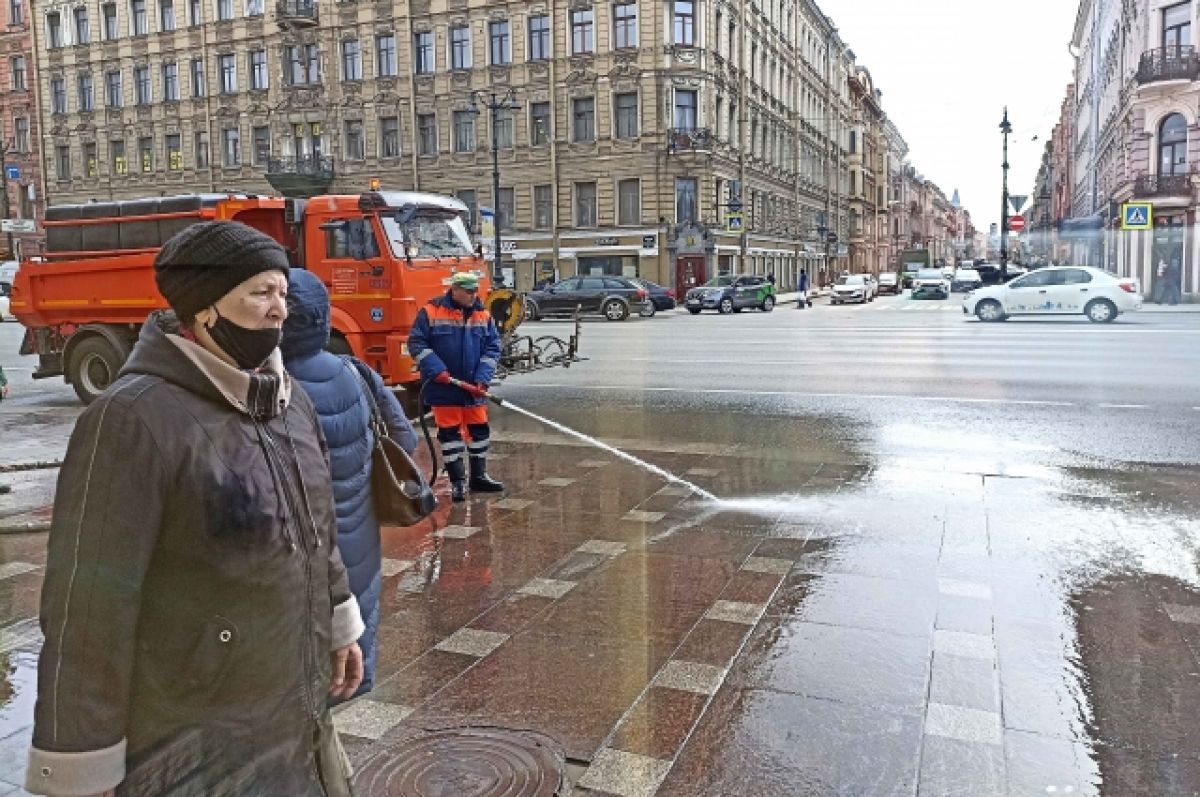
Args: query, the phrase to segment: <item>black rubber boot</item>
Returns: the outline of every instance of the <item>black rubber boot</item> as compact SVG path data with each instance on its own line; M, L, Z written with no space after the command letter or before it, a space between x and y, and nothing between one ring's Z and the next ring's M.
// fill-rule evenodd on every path
M469 485L471 490L477 492L500 492L504 490L504 485L490 477L486 471L486 457L470 457L470 464L471 476Z
M463 502L466 498L466 470L465 465L461 458L457 460L445 463L445 469L448 477L451 483L451 493L452 501L457 502Z

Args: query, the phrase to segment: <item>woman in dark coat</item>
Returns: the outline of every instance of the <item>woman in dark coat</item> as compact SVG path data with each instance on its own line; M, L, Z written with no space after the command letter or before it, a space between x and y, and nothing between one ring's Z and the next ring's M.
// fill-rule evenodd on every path
M380 528L372 502L370 484L374 439L370 429L373 398L391 434L412 455L417 439L396 398L375 372L325 350L331 331L329 295L318 277L305 270L292 268L289 287L289 316L285 323L281 349L287 371L306 392L314 404L329 448L338 528L338 544L366 629L358 641L364 657L364 678L358 694L371 690L374 682L381 574ZM369 381L370 397L364 393L364 380Z
M163 795L337 797L349 794L349 765L333 730L326 700L353 695L362 676L358 639L364 628L335 542L336 526L325 445L316 413L303 390L294 389L277 348L286 311L287 257L275 241L243 224L222 221L194 224L166 243L155 260L157 287L175 311L150 317L117 382L82 413L70 440L58 482L42 599L38 694L26 789L40 795Z

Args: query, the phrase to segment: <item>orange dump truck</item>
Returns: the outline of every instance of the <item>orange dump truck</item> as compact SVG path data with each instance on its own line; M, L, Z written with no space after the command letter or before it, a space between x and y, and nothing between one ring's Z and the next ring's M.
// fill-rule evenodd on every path
M371 191L362 194L317 196L306 200L229 194L193 195L49 207L46 214L47 247L43 256L23 261L12 288L11 312L26 328L20 353L40 356L35 378L63 376L85 403L94 399L116 378L148 314L167 305L156 289L152 264L160 245L184 227L204 220L227 219L241 221L275 238L285 247L293 264L316 273L331 292L333 332L329 348L338 353L352 353L375 368L389 385L412 386L419 380L416 366L407 351L406 340L420 306L445 290L445 280L457 271L476 271L488 289L484 264L473 248L464 220L466 205L453 198L409 192Z

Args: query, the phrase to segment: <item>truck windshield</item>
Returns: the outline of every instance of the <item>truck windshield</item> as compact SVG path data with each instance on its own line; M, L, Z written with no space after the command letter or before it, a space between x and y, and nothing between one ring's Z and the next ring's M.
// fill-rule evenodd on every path
M469 235L459 214L434 208L421 208L411 218L401 224L390 214L381 216L382 225L393 254L397 259L416 258L471 257L474 253Z

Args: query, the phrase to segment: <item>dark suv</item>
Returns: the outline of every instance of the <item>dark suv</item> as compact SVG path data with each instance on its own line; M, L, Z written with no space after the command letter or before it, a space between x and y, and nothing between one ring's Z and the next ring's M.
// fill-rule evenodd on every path
M583 314L599 314L611 321L623 321L632 313L642 313L649 298L646 289L625 278L608 276L583 276L568 278L542 289L530 292L525 298L526 317L531 320L554 316L572 316L578 311Z

